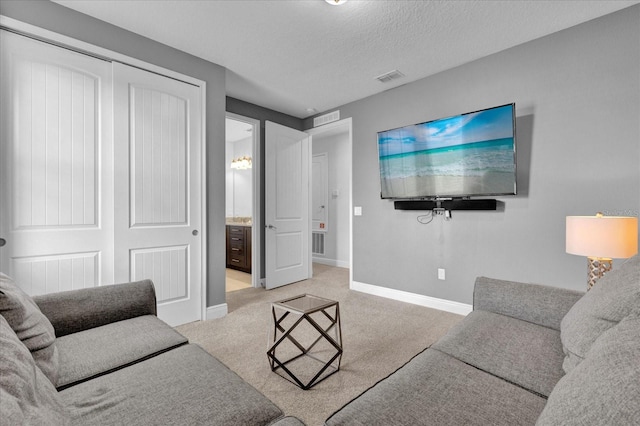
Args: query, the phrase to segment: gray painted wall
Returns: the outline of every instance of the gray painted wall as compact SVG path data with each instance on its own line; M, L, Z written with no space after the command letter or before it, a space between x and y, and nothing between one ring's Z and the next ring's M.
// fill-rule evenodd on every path
M203 80L207 83L206 124L207 166L207 196L208 258L207 307L225 303L225 202L225 169L224 165L225 143L224 121L225 117L225 68L140 36L112 25L48 1L4 1L0 2L0 14L132 57Z
M480 275L586 290L586 258L565 254L565 215L620 214L637 216L640 207L640 5L622 11L516 47L419 81L340 107L341 117L353 117L353 206L363 206L363 215L353 219L353 277L355 281L465 303L472 303L474 278ZM380 199L376 132L383 130L503 104L516 102L519 195L498 199L504 203L500 212L454 212L451 222L438 217L430 224L421 226L415 219L419 213L393 210L393 202ZM438 267L446 268L446 281L437 280ZM313 126L309 118L305 122L306 128Z

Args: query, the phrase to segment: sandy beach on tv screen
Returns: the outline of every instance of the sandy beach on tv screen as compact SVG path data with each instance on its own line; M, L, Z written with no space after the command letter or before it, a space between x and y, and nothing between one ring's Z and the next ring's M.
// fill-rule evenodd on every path
M402 198L412 198L424 196L427 194L432 194L446 196L462 196L472 194L505 194L512 193L514 189L512 173L503 173L490 172L477 176L417 176L393 179L387 179L385 182L388 191L383 191L383 196Z

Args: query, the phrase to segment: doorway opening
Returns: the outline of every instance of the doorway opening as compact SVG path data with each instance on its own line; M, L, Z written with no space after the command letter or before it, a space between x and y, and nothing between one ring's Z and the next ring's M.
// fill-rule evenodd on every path
M352 208L352 119L348 118L343 120L307 130L306 133L312 136L310 157L317 155L326 159L315 174L311 163L309 170L310 175L309 218L311 225L309 229L309 243L308 247L312 270L308 277L321 276L325 272L340 268L348 269L350 287L353 281L352 270ZM252 274L255 290L263 286L261 282L269 281L269 277L262 277L256 272L260 265L260 258L255 252L261 247L255 240L262 233L254 231L254 241L252 245L254 260ZM250 302L254 292L227 292L227 302L230 312ZM325 231L323 251L313 250L313 233L319 230ZM262 225L257 224L257 220L264 220L266 230L269 223L256 214L252 227L260 231ZM314 205L319 208L324 205L324 214L314 213ZM253 159L254 173L258 173L257 177L262 178L255 168L258 160ZM314 191L318 194L322 194L320 201L312 195ZM324 181L324 184L314 187L315 181ZM253 188L261 188L259 179ZM258 153L258 145L253 150ZM266 159L270 154L267 150ZM264 197L268 197L267 190ZM259 203L258 197L255 205ZM268 253L263 248L263 253ZM322 173L317 172L324 169Z
M226 164L227 273L228 291L247 287L261 288L270 278L264 275L263 255L268 253L262 246L259 238L264 238L263 221L261 214L261 184L262 175L259 169L261 165L259 139L260 121L227 112L226 129ZM352 255L351 231L352 225L351 211L352 207L351 181L352 141L352 124L350 118L305 131L312 136L310 157L317 154L326 159L322 166L324 183L320 191L324 198L319 205L324 207L324 215L313 214L313 197L309 196L310 224L308 240L309 270L314 263L351 269ZM311 251L314 234L322 233L323 251ZM231 168L233 160L249 162L250 157L251 168ZM314 175L309 157L309 179L312 187L319 174ZM252 200L252 205L248 208L246 200ZM277 230L278 223L272 227ZM245 271L241 266L245 262ZM309 187L310 193L315 191Z
M350 268L351 262L351 172L352 158L351 119L346 119L307 131L312 135L312 199L311 203L312 227L311 246L313 263L345 268Z
M260 273L259 268L259 239L258 226L259 190L259 151L257 147L259 136L259 121L231 113L227 113L225 123L226 130L225 145L226 188L225 210L226 222L226 280L225 284L226 292L230 292L258 286Z

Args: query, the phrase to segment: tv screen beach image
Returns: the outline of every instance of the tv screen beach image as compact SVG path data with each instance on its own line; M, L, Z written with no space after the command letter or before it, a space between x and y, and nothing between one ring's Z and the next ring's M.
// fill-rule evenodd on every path
M500 107L390 130L378 133L378 141L382 198L454 197L458 196L515 194L515 156L513 104Z

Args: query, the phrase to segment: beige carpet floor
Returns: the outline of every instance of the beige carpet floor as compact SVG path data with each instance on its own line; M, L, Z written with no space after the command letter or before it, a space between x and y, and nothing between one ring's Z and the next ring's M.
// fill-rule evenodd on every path
M230 292L253 287L252 286L252 278L251 274L236 270L227 268L226 271L226 292Z
M253 288L226 293L230 313L223 318L187 324L176 328L193 343L199 344L269 398L287 414L298 417L309 426L322 425L328 416L365 390L394 371L437 340L463 318L458 315L348 290L348 269L314 264L314 278L269 291ZM340 371L310 389L305 391L271 371L266 354L269 332L270 303L303 293L307 293L339 301L340 307L344 351Z

